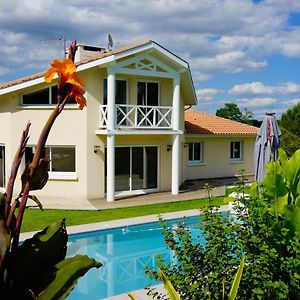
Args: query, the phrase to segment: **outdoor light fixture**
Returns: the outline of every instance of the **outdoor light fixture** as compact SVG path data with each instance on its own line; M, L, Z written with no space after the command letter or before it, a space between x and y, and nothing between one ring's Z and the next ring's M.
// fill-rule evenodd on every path
M94 152L95 154L99 154L100 152L100 146L94 146Z
M168 151L172 150L172 145L167 145L167 151L170 152Z
M189 143L183 143L183 147L186 148L189 146Z

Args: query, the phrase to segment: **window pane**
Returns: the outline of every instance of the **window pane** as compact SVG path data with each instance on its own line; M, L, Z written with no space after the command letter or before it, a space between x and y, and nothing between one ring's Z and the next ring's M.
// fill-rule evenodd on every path
M117 80L116 83L116 104L126 104L127 99L126 99L127 97L126 92L127 94L126 88L127 84L125 80Z
M241 150L240 143L241 142L237 142L235 143L234 152L234 157L235 159L239 159L240 157Z
M57 104L57 103L58 87L56 86L52 86L51 89L51 103L53 104Z
M138 86L137 95L138 105L146 105L146 83L144 82L138 82Z
M157 106L158 104L158 83L154 83L148 82L147 85L147 105L150 106Z
M75 172L75 148L67 147L51 147L51 158L52 172ZM47 148L46 150L46 156L47 154Z
M241 142L231 142L230 157L232 159L241 159Z
M115 148L115 190L118 191L125 191L129 190L130 169L130 148L128 147L118 147L120 148Z
M103 105L107 105L107 79L104 79L103 82Z
M148 189L153 188L157 188L157 166L158 160L157 147L145 147L146 153L146 177L147 175L146 182L146 188Z
M137 189L141 189L145 186L143 186L144 182L144 170L143 165L144 167L144 162L143 147L132 147L132 188L133 190Z
M200 161L201 155L201 150L200 143L194 143L194 161Z
M34 92L29 94L23 95L23 104L30 104L34 105L45 104L49 104L49 88Z
M5 147L1 145L0 146L0 187L4 187L5 185Z

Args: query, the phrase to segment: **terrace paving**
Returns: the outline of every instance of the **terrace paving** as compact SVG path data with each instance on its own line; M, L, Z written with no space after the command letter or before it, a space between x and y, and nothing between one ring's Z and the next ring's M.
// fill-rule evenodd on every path
M116 196L116 200L113 202L107 202L106 198L102 198L90 200L86 199L72 199L72 201L61 198L48 198L42 197L42 201L44 209L59 209L82 210L99 210L119 208L132 207L144 205L185 201L199 199L207 197L207 193L203 188L204 183L209 182L213 188L212 191L212 195L216 197L225 195L226 187L234 184L239 179L236 177L229 178L226 178L186 181L182 186L178 195L173 195L169 192L162 192L147 194ZM29 201L29 206L36 206L35 202ZM253 178L250 176L247 181L251 182Z

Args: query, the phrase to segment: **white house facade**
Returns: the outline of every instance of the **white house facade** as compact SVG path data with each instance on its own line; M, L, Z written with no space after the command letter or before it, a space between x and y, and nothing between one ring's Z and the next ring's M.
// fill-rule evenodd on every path
M191 172L188 167L190 159L186 154L195 151L195 160L197 165L198 149L202 144L190 146L195 136L185 135L185 108L196 104L197 100L188 63L153 41L142 43L106 52L103 48L80 45L77 54L78 73L85 83L87 106L82 112L74 103L68 104L51 131L46 146L44 155L51 159L49 170L49 182L42 191L37 191L35 195L48 198L61 198L65 201L87 201L106 197L108 202L113 202L117 196L142 192L169 191L173 194L178 194L180 186L184 180L201 178L201 173L190 176ZM56 94L56 87L45 83L42 72L34 75L0 85L0 187L5 187L10 171L10 165L18 145L21 132L29 119L32 123L30 137L26 150L23 165L31 160L41 130L55 104ZM231 177L236 170L221 173ZM248 172L253 172L253 168L246 162ZM215 172L207 177L219 177ZM247 136L254 141L255 134ZM239 147L237 142L233 147Z

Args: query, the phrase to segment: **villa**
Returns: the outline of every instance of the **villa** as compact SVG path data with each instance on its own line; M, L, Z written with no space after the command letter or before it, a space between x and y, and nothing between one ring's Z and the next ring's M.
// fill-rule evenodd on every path
M253 151L257 128L204 113L191 108L197 101L189 64L154 41L148 41L114 50L79 44L76 56L78 74L85 82L87 106L82 112L75 103L69 103L54 125L47 142L44 155L51 159L49 170L49 182L42 191L36 191L35 195L50 198L63 198L63 201L87 201L106 197L107 201L112 202L119 195L127 195L160 191L170 191L175 195L179 193L180 185L186 180L235 176L243 168L247 174L253 174ZM28 121L32 123L28 145L24 156L23 165L31 160L41 130L55 104L57 88L44 82L43 73L39 73L0 85L0 187L5 187L10 173L10 166L17 148L22 131Z

